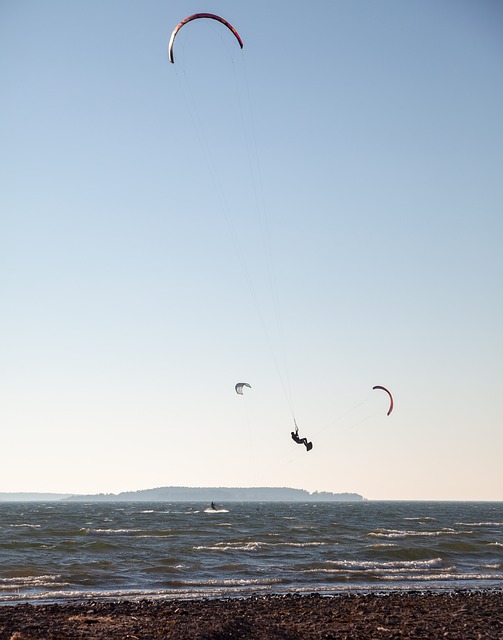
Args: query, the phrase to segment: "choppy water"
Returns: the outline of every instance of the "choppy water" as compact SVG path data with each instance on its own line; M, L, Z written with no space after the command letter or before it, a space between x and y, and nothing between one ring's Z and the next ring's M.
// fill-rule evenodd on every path
M206 597L247 595L253 593L316 592L329 594L349 590L503 588L503 503L360 502L356 503L230 503L215 512L193 503L0 503L0 603L78 598Z

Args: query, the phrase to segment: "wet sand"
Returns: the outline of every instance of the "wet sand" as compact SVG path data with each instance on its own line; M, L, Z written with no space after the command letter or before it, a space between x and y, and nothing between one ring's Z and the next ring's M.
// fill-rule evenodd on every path
M257 596L235 599L208 600L89 601L65 604L0 606L0 640L79 640L84 639L131 640L184 639L214 640L239 639L262 640L307 640L311 639L340 640L373 640L398 638L463 640L482 639L503 640L503 590L481 592L461 591L448 593L426 592L328 596L313 595Z

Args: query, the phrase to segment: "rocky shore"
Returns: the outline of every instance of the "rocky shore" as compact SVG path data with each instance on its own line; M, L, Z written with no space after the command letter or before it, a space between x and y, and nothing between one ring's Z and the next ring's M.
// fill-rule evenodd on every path
M0 640L127 640L189 639L208 640L302 640L316 639L335 640L391 640L396 639L499 640L503 639L503 590L492 591L424 592L395 592L387 594L347 594L335 596L305 595L253 596L239 599L201 600L83 601L78 603L0 606Z

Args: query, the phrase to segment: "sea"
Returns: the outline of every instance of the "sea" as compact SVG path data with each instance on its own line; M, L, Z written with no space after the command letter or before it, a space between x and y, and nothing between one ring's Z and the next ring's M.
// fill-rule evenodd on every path
M220 598L287 593L332 595L347 592L385 592L400 590L480 590L503 588L503 502L387 502L261 503L247 502L210 505L193 503L99 502L60 502L0 503L0 605L24 602L47 603L87 599L169 599Z

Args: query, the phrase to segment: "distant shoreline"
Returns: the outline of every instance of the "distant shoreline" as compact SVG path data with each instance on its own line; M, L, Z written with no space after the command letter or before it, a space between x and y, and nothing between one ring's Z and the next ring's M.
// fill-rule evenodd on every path
M160 487L158 488L124 492L118 493L76 494L22 492L0 492L0 502L34 502L38 501L105 502L208 502L216 501L225 502L355 502L365 501L364 497L356 493L310 492L306 490L282 487L278 488L270 487L251 487L247 488L233 487Z

